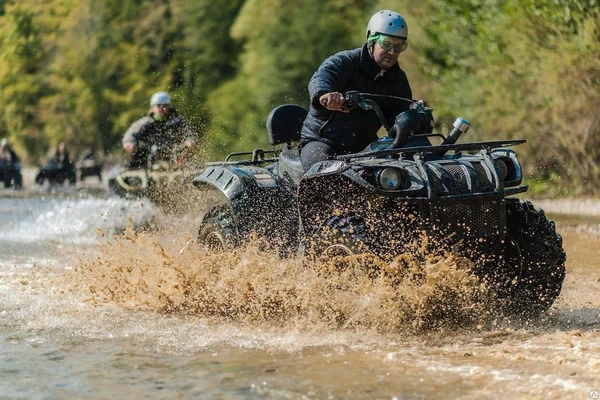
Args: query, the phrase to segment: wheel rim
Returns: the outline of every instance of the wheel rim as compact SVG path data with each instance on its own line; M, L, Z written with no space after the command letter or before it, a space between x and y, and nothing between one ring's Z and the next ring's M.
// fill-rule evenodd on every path
M325 249L322 254L322 256L327 258L339 256L349 256L354 255L354 252L347 246L343 244L336 243L336 244L331 245L326 248Z
M223 251L226 250L226 246L224 237L220 232L216 231L212 231L205 236L204 242L207 247L212 251L219 250Z

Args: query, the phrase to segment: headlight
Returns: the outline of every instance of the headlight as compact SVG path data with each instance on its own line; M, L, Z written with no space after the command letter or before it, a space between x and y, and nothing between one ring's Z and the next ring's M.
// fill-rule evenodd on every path
M403 175L401 171L397 169L391 168L385 168L380 172L379 177L379 183L383 190L396 190L401 187Z
M505 161L501 158L495 160L495 164L500 172L499 180L504 181L507 176L508 172L508 167Z
M501 173L500 179L503 180L506 186L515 186L521 183L522 178L518 166L511 158L507 157L500 157L495 160L496 165Z
M498 178L503 181L505 187L512 187L520 185L522 182L522 174L521 167L518 161L516 153L510 149L492 149L492 155L496 168L499 174Z

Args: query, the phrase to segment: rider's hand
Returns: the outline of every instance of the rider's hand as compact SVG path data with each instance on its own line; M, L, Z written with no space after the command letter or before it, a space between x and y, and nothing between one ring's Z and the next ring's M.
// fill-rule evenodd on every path
M127 153L132 153L135 149L135 144L132 142L125 142L123 145L124 148Z
M344 111L342 106L343 106L345 100L344 95L338 92L331 92L323 95L318 99L321 105L329 110L334 111Z

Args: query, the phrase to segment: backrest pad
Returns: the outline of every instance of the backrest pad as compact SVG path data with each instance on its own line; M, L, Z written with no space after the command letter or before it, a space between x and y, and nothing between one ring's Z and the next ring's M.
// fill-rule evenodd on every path
M286 104L277 107L272 110L267 119L267 129L271 145L276 145L300 140L300 134L305 117L306 118L308 111L302 107L294 104Z

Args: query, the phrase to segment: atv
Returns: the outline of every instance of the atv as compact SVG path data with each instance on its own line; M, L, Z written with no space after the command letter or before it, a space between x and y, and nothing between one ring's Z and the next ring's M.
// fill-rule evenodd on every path
M477 275L493 285L509 310L528 315L538 315L549 308L560 293L565 274L565 253L554 223L528 201L521 201L514 196L527 191L527 186L522 184L522 169L513 147L526 140L510 140L458 143L459 137L469 129L468 120L457 118L449 135L434 133L432 110L423 103L407 99L394 98L412 102L411 108L396 117L392 126L387 123L377 102L378 98L386 96L350 92L345 95L345 105L350 113L359 108L376 112L388 135L372 143L363 151L320 162L304 170L300 160L300 150L293 144L300 140L300 132L307 110L292 103L276 107L267 118L267 130L272 146L283 145L281 149L229 154L225 161L208 163L203 171L192 181L198 188L218 191L223 201L206 212L199 229L198 240L209 248L226 250L242 244L254 237L264 238L285 254L299 253L309 257L370 253L389 260L413 249L424 233L442 246L474 261Z
M23 189L23 180L21 170L21 164L18 162L12 162L8 161L0 160L0 182L2 182L5 188Z
M47 180L50 185L63 185L66 181L71 186L75 186L77 178L75 164L69 162L64 167L60 167L55 160L51 159L48 163L39 170L35 177L35 183L41 186Z
M108 172L108 184L110 192L122 198L132 198L146 197L159 203L161 198L168 190L179 187L181 183L190 182L192 178L198 174L198 170L190 168L186 163L190 163L186 156L186 149L182 146L177 146L170 148L164 148L153 145L148 150L148 155L145 166L141 168L132 168L124 164L117 165Z
M103 161L95 157L94 153L93 148L89 148L80 157L76 164L76 169L79 182L80 181L84 181L86 178L96 176L101 183L102 179Z

